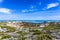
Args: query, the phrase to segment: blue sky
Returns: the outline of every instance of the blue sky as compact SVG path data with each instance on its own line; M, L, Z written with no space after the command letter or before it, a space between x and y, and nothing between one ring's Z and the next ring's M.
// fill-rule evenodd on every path
M0 20L60 20L60 0L0 0Z

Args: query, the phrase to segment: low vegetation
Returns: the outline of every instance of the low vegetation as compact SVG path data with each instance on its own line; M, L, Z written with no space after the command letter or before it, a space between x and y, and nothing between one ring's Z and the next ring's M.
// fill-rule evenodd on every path
M60 24L56 22L50 22L50 23L48 23L49 25L47 26L45 25L47 22L45 22L43 23L45 27L40 27L41 24L35 24L35 23L34 24L32 23L32 24L31 23L29 24L29 23L27 23L25 24L24 22L22 26L23 26L23 30L20 30L20 28L18 30L16 29L17 27L16 28L14 27L5 25L7 24L7 22L6 23L0 23L0 27L1 29L6 29L3 31L0 30L1 32L0 33L1 38L0 38L2 40L2 39L8 39L9 40L9 37L11 40L15 40L16 39L16 40L29 40L30 39L30 40L55 40L53 39L54 38L56 39L58 34L59 34L60 31ZM52 33L57 34L57 35L52 35ZM11 38L12 36L13 38ZM21 26L19 25L21 27ZM18 24L17 24L18 25ZM30 24L31 24L31 25ZM28 32L28 33L27 33ZM60 37L60 36L59 36ZM59 38L60 39L60 38Z

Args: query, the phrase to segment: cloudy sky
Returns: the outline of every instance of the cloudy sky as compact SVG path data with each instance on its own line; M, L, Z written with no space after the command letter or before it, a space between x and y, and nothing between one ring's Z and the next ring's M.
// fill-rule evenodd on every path
M0 0L0 20L60 20L60 0Z

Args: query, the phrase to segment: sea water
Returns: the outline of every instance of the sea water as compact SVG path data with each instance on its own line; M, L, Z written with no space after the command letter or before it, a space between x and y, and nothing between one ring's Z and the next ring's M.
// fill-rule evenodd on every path
M45 21L46 22L60 22L60 20L0 20L0 22L4 22L9 21L14 22L12 21L24 22L28 22L37 23L41 23Z

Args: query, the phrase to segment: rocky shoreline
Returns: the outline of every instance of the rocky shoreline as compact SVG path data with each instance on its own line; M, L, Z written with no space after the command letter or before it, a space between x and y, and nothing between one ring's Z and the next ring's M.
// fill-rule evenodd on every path
M49 22L37 23L23 22L12 22L8 21L10 22L0 22L0 36L1 34L0 39L3 40L1 39L6 40L60 40L60 22ZM7 36L6 37L6 35L7 35ZM3 37L2 38L2 36L3 36Z

